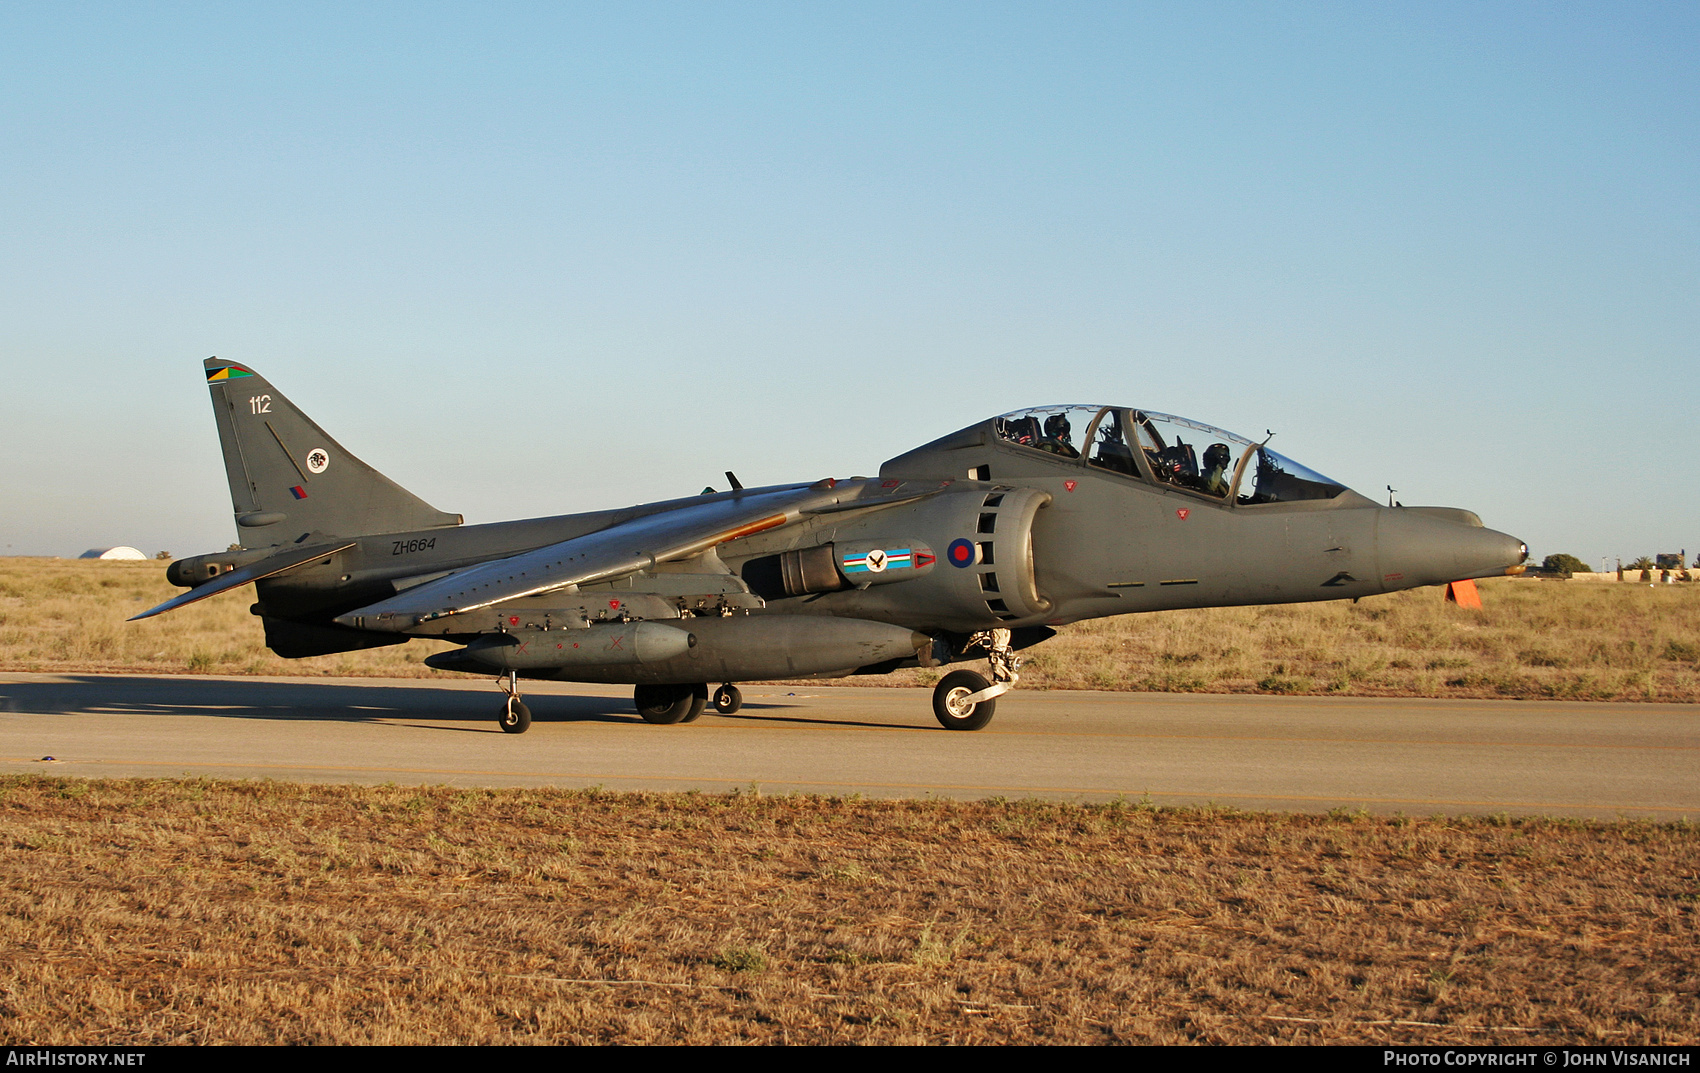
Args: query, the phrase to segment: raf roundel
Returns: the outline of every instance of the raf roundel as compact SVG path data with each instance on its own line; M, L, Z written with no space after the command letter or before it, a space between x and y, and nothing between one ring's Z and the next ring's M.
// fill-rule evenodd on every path
M947 557L952 565L961 568L972 566L976 558L973 543L965 538L959 538L951 543L947 549Z

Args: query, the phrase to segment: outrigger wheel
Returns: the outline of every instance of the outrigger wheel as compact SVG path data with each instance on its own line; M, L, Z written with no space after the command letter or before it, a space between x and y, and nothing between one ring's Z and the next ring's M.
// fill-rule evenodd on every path
M648 723L662 725L692 722L700 716L707 703L708 693L706 684L638 685L634 691L634 702L640 716Z
M507 695L501 712L498 718L503 732L514 734L523 733L528 730L532 722L532 713L519 697L517 682L517 672L511 671L501 679L502 687Z
M500 723L504 732L517 734L525 732L531 725L532 715L528 707L516 696L509 696L507 700L500 718Z
M734 685L727 683L718 688L713 695L712 704L718 713L724 715L730 715L739 711L742 705L742 695L740 690Z

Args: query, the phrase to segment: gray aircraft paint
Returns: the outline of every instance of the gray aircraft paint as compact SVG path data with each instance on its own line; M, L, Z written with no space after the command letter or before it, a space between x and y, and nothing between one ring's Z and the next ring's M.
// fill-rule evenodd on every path
M516 669L532 677L604 683L654 683L755 680L835 674L888 661L913 661L932 644L928 636L884 623L828 617L791 618L754 616L740 619L696 618L665 625L651 621L596 625L587 629L522 630L514 633L483 635L463 650L427 658L428 665L445 669ZM590 658L598 652L610 658Z
M1260 478L1329 497L1261 502L1269 496L1215 495L1155 479L1158 455L1129 449L1101 463L1010 441L1002 418L980 422L887 461L876 478L740 489L594 513L472 526L427 504L350 454L250 368L210 358L206 365L242 549L174 562L167 577L191 590L138 619L253 581L269 645L284 656L302 656L406 642L412 636L446 637L469 647L431 657L431 665L581 681L687 685L801 675L873 672L963 660L970 638L987 630L1013 629L1016 647L1042 641L1058 624L1151 610L1352 598L1516 571L1527 554L1522 544L1457 508L1385 507L1346 489L1265 468ZM1141 421L1142 412L1120 409L1111 447ZM624 631L643 643L638 650L607 647ZM1110 409L1099 409L1093 429L1110 430ZM1249 444L1237 464L1241 474L1261 446Z
M391 529L420 529L459 525L462 516L440 512L394 483L347 451L258 374L242 366L209 358L204 364L221 441L237 524L243 529L258 530L251 539L264 544L287 531L288 539L311 532L357 535Z

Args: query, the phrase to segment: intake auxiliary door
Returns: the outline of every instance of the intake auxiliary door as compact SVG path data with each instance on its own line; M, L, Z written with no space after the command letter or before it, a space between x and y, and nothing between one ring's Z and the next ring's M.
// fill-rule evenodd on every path
M988 608L997 618L1008 621L1049 613L1053 604L1037 589L1033 552L1033 523L1036 513L1052 501L1050 493L1035 489L1016 489L987 495L977 521L975 570L979 575L979 584Z

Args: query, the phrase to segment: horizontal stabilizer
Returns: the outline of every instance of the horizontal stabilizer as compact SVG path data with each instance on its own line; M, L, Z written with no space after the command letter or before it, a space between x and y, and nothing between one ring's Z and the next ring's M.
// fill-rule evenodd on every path
M405 631L427 620L473 611L509 601L632 574L660 563L687 558L728 541L791 524L807 513L854 498L866 486L859 482L824 483L733 495L727 498L644 516L610 528L511 557L468 568L339 617L336 622L359 629Z
M213 579L133 617L128 621L134 621L155 616L244 585L277 575L355 546L357 541L335 544L325 544L306 547L293 547L285 551L220 575Z

